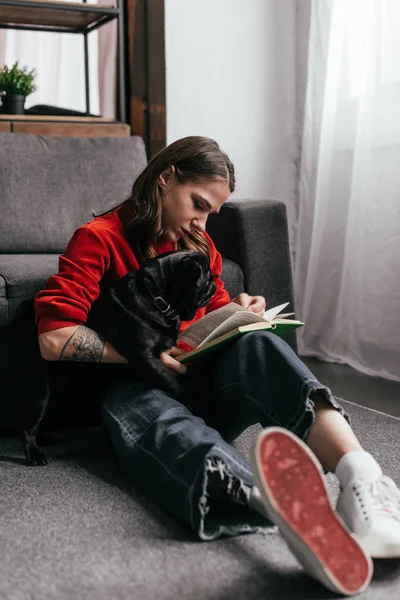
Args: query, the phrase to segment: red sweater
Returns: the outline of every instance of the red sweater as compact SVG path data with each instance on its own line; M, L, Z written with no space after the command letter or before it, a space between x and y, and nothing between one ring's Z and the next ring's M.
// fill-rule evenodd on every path
M97 217L77 229L71 239L65 252L59 259L59 272L48 279L45 289L37 294L35 300L36 320L39 334L47 331L75 325L85 325L90 307L101 293L106 292L114 282L133 269L138 269L139 265L125 233L117 210L106 215ZM230 302L230 298L221 279L222 258L208 234L204 233L210 248L210 265L217 287L216 292L207 306L197 310L193 321L181 322L181 331L204 314ZM157 247L157 254L175 249L171 243Z

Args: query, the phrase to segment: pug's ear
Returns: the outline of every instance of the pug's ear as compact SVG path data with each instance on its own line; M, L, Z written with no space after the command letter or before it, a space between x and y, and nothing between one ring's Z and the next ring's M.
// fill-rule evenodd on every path
M191 256L188 256L183 258L180 262L179 267L179 275L182 282L189 282L195 284L201 276L203 271L200 262L195 258Z

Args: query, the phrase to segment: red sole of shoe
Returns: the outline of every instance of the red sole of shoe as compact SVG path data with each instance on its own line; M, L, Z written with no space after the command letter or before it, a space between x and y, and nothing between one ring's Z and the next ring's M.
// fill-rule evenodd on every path
M259 476L271 508L289 527L292 532L306 544L329 579L343 593L352 595L365 588L371 577L371 563L360 546L337 516L332 508L325 484L323 471L315 460L306 446L292 434L283 431L266 429L260 436L256 446L256 460Z

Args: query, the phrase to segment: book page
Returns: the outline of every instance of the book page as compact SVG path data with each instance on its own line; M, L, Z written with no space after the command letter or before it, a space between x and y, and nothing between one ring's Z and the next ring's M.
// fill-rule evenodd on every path
M186 328L178 337L178 341L183 341L188 344L193 348L196 348L205 339L222 323L228 319L231 315L241 311L245 311L245 309L236 303L232 302L209 313Z
M250 324L259 323L266 323L265 318L250 311L245 310L243 311L234 313L210 333L197 347L200 348L205 344L239 327Z
M287 302L274 307L269 309L265 311L263 316L265 320L270 321L272 321L285 307L289 305L289 302ZM295 314L293 313L288 313L284 315L280 315L280 318L284 317Z

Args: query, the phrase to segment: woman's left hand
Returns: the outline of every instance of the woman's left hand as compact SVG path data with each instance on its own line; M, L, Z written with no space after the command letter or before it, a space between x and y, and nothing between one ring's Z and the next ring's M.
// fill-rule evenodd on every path
M264 297L260 296L251 296L246 293L242 293L231 301L235 302L244 308L261 316L263 316L266 309L266 301Z
M174 375L185 374L188 368L183 364L182 364L174 358L185 352L184 350L178 347L174 346L161 353L161 360L165 366L166 366L172 371Z

